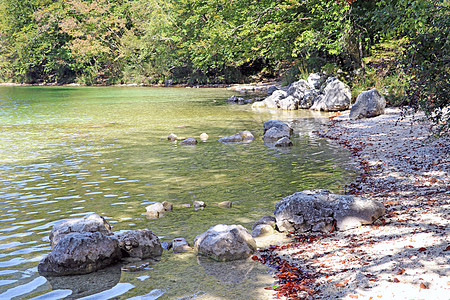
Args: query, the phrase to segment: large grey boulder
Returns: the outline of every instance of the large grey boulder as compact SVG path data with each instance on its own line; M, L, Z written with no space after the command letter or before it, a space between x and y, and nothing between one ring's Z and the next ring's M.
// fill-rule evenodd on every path
M265 107L271 109L275 109L279 107L279 102L283 99L287 97L287 93L285 91L281 90L275 90L270 96L266 98L262 102L257 102L253 103L252 107L254 108L261 107Z
M273 119L275 120L270 120L265 122L264 125L264 131L263 140L266 142L275 142L279 140L284 137L286 137L290 138L293 132L293 130L290 125L281 121L277 119Z
M290 84L287 91L287 96L292 96L297 99L302 99L304 96L305 92L311 88L307 81L303 80L299 80Z
M97 214L91 214L82 218L70 219L54 225L52 229L49 238L53 248L63 236L75 232L83 233L86 232L99 232L105 235L112 235L111 227L109 223L101 216Z
M307 79L307 83L313 88L315 89L319 89L321 85L325 82L326 78L326 75L318 73L313 73L309 75Z
M299 99L294 97L294 96L291 95L279 101L279 108L283 110L297 110L298 108Z
M331 111L337 111L349 109L351 97L351 92L349 87L338 79L334 77L329 77L326 81L323 91L323 96L320 100L315 102L310 109L314 110Z
M284 198L276 203L274 213L279 230L283 231L314 232L329 232L334 228L340 230L344 230L357 227L363 224L370 224L385 213L385 207L379 202L369 199L347 195L336 195L327 190L320 189L318 190L307 190L299 192Z
M353 120L362 118L373 117L383 114L386 106L386 102L384 96L380 94L378 90L375 88L368 91L363 91L357 98L355 103L352 107L350 111L349 118Z
M228 261L246 259L256 251L256 243L248 231L242 225L225 225L221 224L210 228L205 232L197 236L194 241L194 248L197 253L214 259L218 261Z
M119 246L122 251L123 257L129 257L143 259L152 258L156 258L162 255L163 247L162 249L161 243L158 237L155 233L148 229L140 229L134 230L120 232L115 234L116 237L119 242Z
M323 97L319 90L314 89L310 89L310 90L305 91L304 97L299 101L298 108L301 109L307 109L311 108L314 104L316 102L320 101Z
M111 265L121 259L121 252L118 240L112 236L106 235L100 232L73 232L61 236L51 252L38 264L38 271L44 275L54 275L59 276L85 274L93 272Z

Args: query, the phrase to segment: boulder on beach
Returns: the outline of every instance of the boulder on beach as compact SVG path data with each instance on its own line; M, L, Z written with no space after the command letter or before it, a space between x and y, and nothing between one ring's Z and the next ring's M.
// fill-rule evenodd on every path
M214 259L218 261L228 261L246 259L256 251L256 243L248 231L242 225L225 225L221 224L212 227L202 234L197 236L194 241L194 248L197 253Z
M62 235L52 250L38 265L38 271L44 275L60 276L86 274L93 272L111 265L120 260L122 256L118 240L113 236L106 235L100 232L74 232Z
M285 98L281 100L280 100L278 104L280 109L285 110L297 110L298 108L299 99L292 96L289 96Z
M349 118L352 120L363 118L374 117L383 114L386 106L386 102L384 96L380 94L378 90L375 88L368 91L363 91L357 98L355 103L352 107L350 111Z
M337 78L333 77L329 77L326 81L322 92L323 96L319 100L314 102L310 109L314 110L329 111L339 111L348 109L350 105L351 95L351 91L349 87Z
M311 87L306 80L300 80L290 84L287 91L287 95L292 97L298 100L303 98L305 94L306 91L311 89Z
M317 190L307 190L295 193L282 199L276 203L274 213L276 220L277 227L282 231L313 232L329 232L335 229L340 230L344 230L357 227L363 224L371 224L385 213L385 207L379 202L369 199L348 195L336 195L327 190L321 189Z

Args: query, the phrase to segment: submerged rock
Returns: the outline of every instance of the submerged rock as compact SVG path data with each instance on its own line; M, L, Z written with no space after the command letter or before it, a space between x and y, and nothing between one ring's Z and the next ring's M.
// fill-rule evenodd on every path
M292 141L287 137L284 137L280 139L275 143L275 147L289 147L293 145Z
M244 131L240 131L240 132L233 135L220 138L218 141L222 143L235 143L242 142L247 143L245 142L250 142L255 139L254 138L253 134L250 131L246 130Z
M194 138L188 138L178 143L181 145L195 145L197 144L197 140Z
M217 225L212 227L202 234L196 237L194 243L194 249L199 254L210 257L218 261L227 261L238 260L247 258L256 251L256 243L248 231L242 225Z
M224 201L219 203L218 202L218 207L223 208L224 208L228 209L232 207L232 202L230 201Z

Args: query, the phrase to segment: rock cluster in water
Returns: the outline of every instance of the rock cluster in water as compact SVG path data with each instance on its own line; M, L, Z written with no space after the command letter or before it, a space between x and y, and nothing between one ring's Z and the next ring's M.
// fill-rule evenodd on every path
M328 77L323 74L316 74L310 74L307 80L301 80L291 83L286 90L276 90L269 96L262 101L253 103L252 107L257 108L265 107L271 109L295 110L300 109L308 109L322 111L337 111L349 109L351 98L351 91L349 87L338 79L334 77Z
M365 224L371 224L385 213L385 207L379 202L369 199L346 195L337 195L323 189L321 190L307 190L299 192L284 198L275 204L274 216L266 216L254 223L251 235L242 225L228 225L220 224L212 227L195 238L193 249L199 255L206 256L218 261L229 261L246 259L257 251L255 238L274 233L276 231L317 232L329 232L335 230L345 230ZM174 254L193 250L188 242L183 238L174 239L171 244L162 243L156 234L148 229L144 229L116 232L112 232L110 226L102 216L93 214L83 218L68 220L54 226L50 234L50 241L52 245L52 251L38 264L38 270L41 274L55 276L86 274L108 267L127 257L138 259L158 259L162 254L164 249L172 247Z
M141 230L126 231L119 233L113 233L110 226L102 216L96 214L92 214L83 218L68 220L54 226L50 234L50 239L52 246L50 254L41 261L38 266L38 271L42 274L59 276L85 274L100 270L113 264L125 257L134 257L142 259L149 258L156 258L162 255L162 248L159 238L151 231L147 229Z

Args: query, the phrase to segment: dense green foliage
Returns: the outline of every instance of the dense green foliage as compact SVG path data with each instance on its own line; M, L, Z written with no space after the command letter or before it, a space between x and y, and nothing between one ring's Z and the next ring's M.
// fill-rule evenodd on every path
M357 91L376 86L386 93L391 104L408 104L413 107L425 109L437 124L448 123L448 112L442 109L448 105L449 61L449 0L238 0L0 0L0 79L7 82L28 82L103 84L122 83L152 84L167 82L194 84L240 82L283 76L287 83L310 71L321 71L337 74ZM448 127L441 126L439 130L448 131Z

